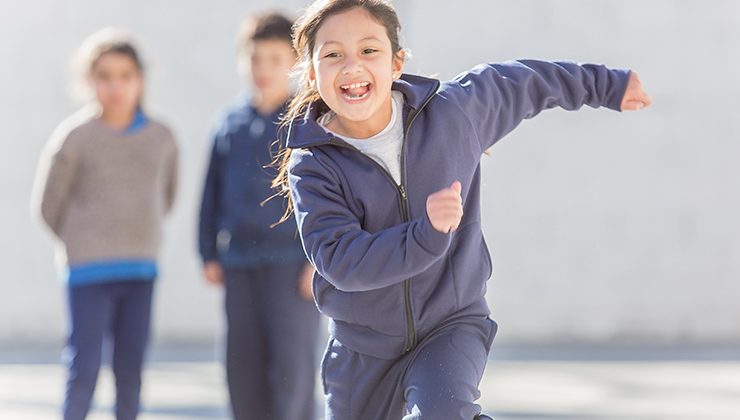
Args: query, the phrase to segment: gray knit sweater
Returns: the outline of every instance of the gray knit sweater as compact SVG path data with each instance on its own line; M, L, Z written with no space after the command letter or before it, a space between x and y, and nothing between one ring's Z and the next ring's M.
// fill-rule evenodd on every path
M58 255L61 264L70 265L125 259L156 259L160 242L163 219L173 205L177 181L178 151L172 134L166 126L150 119L146 126L130 134L123 134L109 127L88 109L79 112L61 123L52 135L41 157L34 190L33 209L59 240Z

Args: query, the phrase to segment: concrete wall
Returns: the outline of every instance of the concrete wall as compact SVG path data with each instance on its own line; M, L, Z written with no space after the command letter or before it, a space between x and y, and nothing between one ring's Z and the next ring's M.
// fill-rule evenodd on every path
M488 296L495 317L501 324L499 340L511 342L606 342L739 343L740 293L740 168L736 162L740 152L740 81L740 3L732 1L575 1L397 0L404 29L404 44L414 52L406 70L448 78L480 62L517 58L572 59L635 68L656 102L653 108L642 113L620 114L605 110L549 111L522 125L484 157L484 230L496 265ZM221 2L215 3L135 0L106 2L34 0L0 6L0 116L0 192L3 197L0 222L0 261L7 271L0 281L0 345L8 346L23 342L61 342L65 326L64 290L55 279L50 239L29 218L28 202L38 154L54 126L78 106L69 98L67 60L84 37L104 24L126 27L138 36L149 65L147 100L152 111L169 122L178 136L182 151L182 184L177 209L168 224L161 263L163 273L156 295L155 334L160 342L213 341L222 330L221 293L202 282L195 250L195 225L210 124L220 108L234 97L241 85L235 71L234 39L239 20L252 11L275 5L292 12L305 4L301 1Z

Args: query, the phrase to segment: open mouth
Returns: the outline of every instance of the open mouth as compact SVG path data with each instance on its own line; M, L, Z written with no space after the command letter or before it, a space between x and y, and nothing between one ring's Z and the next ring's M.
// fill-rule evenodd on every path
M344 98L349 101L360 101L368 97L372 88L372 84L368 82L360 82L356 83L342 85L340 87L341 93Z

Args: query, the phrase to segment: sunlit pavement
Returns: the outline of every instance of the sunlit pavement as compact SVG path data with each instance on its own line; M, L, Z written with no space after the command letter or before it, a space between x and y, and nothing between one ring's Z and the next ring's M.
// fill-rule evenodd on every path
M486 412L498 420L543 419L695 419L740 419L740 349L648 349L498 347L494 352L481 385L482 396L480 402ZM227 396L223 381L223 370L212 349L201 347L153 349L146 371L141 420L228 419ZM0 420L58 419L64 380L64 370L58 362L58 349L0 351ZM114 393L112 376L108 368L103 368L98 385L95 405L88 419L93 420L112 419L111 410Z

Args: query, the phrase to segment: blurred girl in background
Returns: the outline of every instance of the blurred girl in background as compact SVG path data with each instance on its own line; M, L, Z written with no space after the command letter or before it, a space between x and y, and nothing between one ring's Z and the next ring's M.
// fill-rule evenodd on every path
M41 157L36 181L33 207L57 241L57 253L67 288L70 328L65 354L68 374L63 410L65 420L84 420L89 410L102 358L103 343L110 340L112 351L112 365L116 387L116 419L121 420L135 419L138 414L142 367L149 333L153 283L158 274L157 261L163 220L173 205L177 180L178 152L174 138L168 127L150 117L142 107L144 69L136 48L126 36L113 29L104 29L89 37L80 48L79 58L83 75L93 95L89 105L63 121L53 133Z

